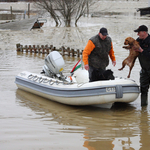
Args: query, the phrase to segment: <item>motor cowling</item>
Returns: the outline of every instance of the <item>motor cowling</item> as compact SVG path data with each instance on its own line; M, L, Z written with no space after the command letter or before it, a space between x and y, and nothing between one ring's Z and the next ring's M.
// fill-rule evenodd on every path
M45 66L44 64L43 69L45 73L45 75L52 77L54 75L61 74L63 70L65 63L63 58L60 54L60 53L56 51L52 51L45 59Z

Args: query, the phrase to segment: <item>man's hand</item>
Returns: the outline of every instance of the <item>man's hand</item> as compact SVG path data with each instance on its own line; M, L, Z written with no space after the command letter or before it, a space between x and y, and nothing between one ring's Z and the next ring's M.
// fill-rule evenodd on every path
M84 68L87 70L89 70L89 65L87 63L85 66L84 64Z
M116 61L112 61L112 65L115 66L116 65Z
M133 47L135 51L137 51L142 53L143 51L143 50L140 46L139 48Z

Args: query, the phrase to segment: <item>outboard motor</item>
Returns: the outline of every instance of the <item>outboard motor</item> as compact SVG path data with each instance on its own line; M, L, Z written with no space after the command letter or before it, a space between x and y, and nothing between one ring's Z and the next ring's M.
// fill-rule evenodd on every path
M62 73L63 69L63 68L65 64L63 57L61 56L59 52L55 51L52 51L45 59L45 65L43 66L43 70L42 74L43 73L47 76L53 78L59 78L61 80L65 80L65 78Z

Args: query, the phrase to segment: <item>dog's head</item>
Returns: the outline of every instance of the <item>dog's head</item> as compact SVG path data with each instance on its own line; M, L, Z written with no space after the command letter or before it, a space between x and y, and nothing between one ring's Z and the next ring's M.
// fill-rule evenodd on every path
M114 80L115 78L113 75L113 71L109 69L107 70L103 73L103 74L106 80Z
M134 44L132 43L136 40L135 39L131 37L127 37L124 42L124 45L129 45Z

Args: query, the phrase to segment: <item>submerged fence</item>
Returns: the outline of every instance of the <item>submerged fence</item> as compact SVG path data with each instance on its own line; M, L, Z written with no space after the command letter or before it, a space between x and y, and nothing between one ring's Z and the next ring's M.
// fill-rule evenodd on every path
M66 56L64 55L75 57L75 56L80 57L81 54L82 56L82 51L84 50L74 49L73 49L69 47L66 48L63 46L59 48L57 48L52 45L48 46L49 45L26 45L24 46L19 43L20 44L16 44L17 51L29 53L29 52L32 53L37 53L48 54L52 51L58 51L63 55L61 56Z

